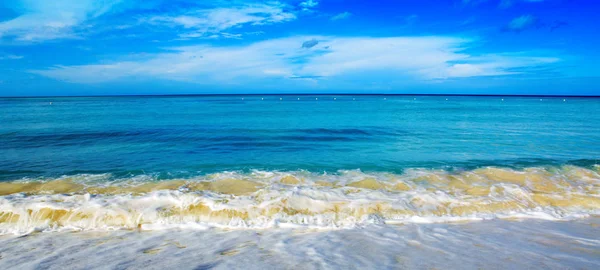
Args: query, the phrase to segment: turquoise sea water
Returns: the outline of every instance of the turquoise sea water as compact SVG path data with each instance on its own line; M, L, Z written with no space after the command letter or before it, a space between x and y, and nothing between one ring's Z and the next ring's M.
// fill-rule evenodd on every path
M0 99L0 235L10 233L21 234L39 230L102 230L107 229L222 228L352 228L376 224L421 223L524 218L555 220L581 219L600 214L600 98L576 98L400 96L294 96L247 96L123 97L48 98Z
M600 99L592 98L418 96L286 96L267 95L259 96L116 97L30 98L0 98L0 180L82 174L110 173L115 177L153 175L159 179L186 177L224 171L274 170L285 171L335 172L341 170L381 171L399 173L408 168L426 168L456 170L492 166L519 168L537 166L572 164L585 167L597 164L600 157Z

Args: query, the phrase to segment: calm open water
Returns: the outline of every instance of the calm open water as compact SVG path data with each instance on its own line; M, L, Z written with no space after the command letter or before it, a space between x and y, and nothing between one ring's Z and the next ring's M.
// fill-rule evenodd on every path
M485 166L521 167L572 164L585 167L598 163L600 156L600 98L546 98L508 97L373 96L264 96L121 97L47 98L0 98L0 180L93 173L110 173L120 177L144 174L152 174L159 178L183 177L225 171L271 170L286 171L305 170L313 172L334 172L340 170L382 171L399 173L408 168L470 169Z

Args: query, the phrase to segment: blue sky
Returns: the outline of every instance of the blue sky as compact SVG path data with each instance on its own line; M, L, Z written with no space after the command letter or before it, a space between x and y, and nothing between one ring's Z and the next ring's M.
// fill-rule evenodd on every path
M600 78L599 19L600 4L595 1L555 0L452 0L444 1L408 0L380 1L304 0L300 1L84 0L0 0L0 96L154 94L233 93L430 93L598 95Z

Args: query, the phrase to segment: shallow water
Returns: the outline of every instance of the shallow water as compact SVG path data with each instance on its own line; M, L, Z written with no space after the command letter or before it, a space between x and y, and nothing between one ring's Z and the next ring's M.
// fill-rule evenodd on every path
M24 237L0 236L0 269L127 269L131 268L158 269L172 268L183 269L397 269L598 269L600 265L600 242L597 238L600 222L597 217L583 220L560 222L534 220L518 221L495 221L455 224L411 224L403 226L375 225L359 229L333 230L285 229L259 230L183 229L152 231L95 231L72 233L63 232L34 234Z

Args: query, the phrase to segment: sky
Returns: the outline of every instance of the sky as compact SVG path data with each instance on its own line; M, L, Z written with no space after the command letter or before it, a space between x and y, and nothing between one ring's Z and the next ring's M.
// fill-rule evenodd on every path
M600 1L587 0L422 0L368 1L316 0L284 1L158 0L0 0L0 96L109 95L287 93L508 94L533 95L600 95L600 49Z

